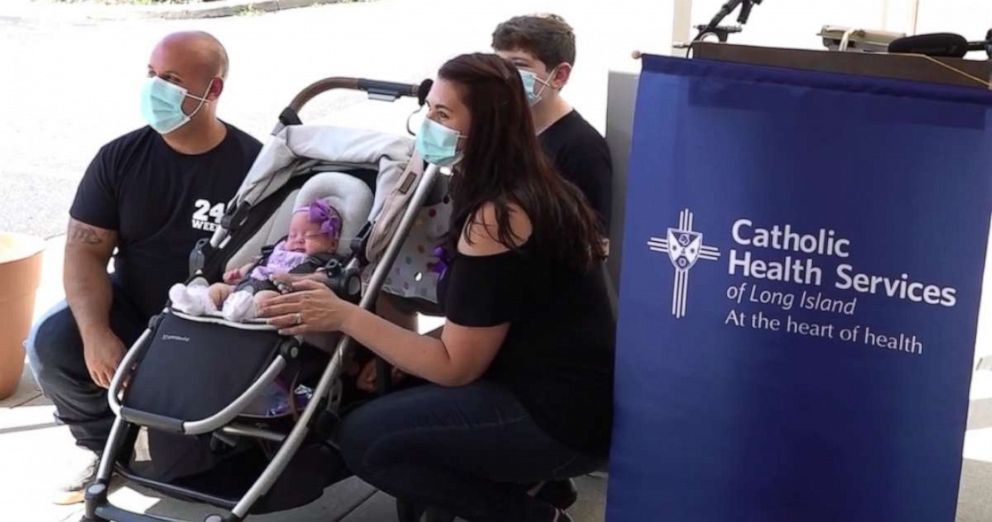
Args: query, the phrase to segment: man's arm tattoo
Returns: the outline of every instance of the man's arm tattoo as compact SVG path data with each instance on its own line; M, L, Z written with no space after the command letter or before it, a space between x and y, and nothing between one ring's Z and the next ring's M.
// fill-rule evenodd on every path
M89 245L97 245L103 243L104 239L97 232L94 228L84 225L73 223L70 227L68 236L71 243L81 243Z

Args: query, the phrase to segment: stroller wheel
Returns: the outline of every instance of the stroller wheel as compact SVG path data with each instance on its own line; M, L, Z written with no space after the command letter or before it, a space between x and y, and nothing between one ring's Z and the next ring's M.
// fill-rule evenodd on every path
M96 510L99 505L106 503L107 499L108 488L105 483L98 482L88 485L85 491L85 498L86 504L84 513L79 522L107 522L96 514Z

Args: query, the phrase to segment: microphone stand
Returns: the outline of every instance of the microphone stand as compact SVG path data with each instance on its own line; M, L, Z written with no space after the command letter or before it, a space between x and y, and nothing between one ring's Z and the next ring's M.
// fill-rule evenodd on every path
M720 42L726 42L730 33L740 32L743 29L739 26L727 27L722 27L718 25L740 5L741 9L737 19L738 23L742 25L747 23L752 9L755 5L760 5L763 0L728 0L720 9L708 24L696 26L700 30L692 42L700 41L706 36L710 34L716 35Z

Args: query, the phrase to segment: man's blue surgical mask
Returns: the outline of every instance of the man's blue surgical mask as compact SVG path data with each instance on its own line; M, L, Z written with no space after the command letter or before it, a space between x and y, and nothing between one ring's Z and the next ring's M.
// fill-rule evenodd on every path
M464 137L458 132L428 118L424 118L416 138L416 150L425 161L440 166L452 166L460 160L461 156L457 149L458 139Z
M532 106L536 105L541 100L544 89L550 86L549 80L538 78L536 74L530 71L522 69L518 69L523 83L525 93L528 99L528 103ZM534 89L537 83L541 84L540 89ZM549 78L554 74L553 70Z
M151 76L145 83L141 92L141 112L148 124L156 131L163 135L175 131L190 121L198 112L207 101L206 95L213 83L212 79L208 85L203 97L192 95L184 88L164 80L157 76ZM181 108L185 97L189 97L200 102L191 115L186 115Z

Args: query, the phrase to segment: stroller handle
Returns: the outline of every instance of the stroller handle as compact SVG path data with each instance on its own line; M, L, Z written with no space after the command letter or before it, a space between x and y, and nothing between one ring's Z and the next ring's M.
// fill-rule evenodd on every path
M329 77L317 81L309 85L296 95L279 117L282 126L297 125L302 123L299 117L299 111L310 101L317 96L328 91L338 89L357 90L367 92L371 98L387 101L394 101L402 97L414 97L418 98L418 104L422 105L433 82L429 79L417 84L408 84L359 78L341 77Z

